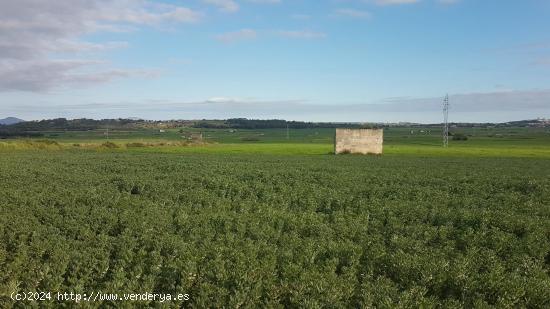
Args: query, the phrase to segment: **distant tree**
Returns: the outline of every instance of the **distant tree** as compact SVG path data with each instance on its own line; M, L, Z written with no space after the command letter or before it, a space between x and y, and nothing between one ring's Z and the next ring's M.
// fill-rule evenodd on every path
M455 141L466 141L468 140L468 136L464 135L466 134L459 133L456 133L452 134L452 140Z
M311 122L289 121L276 119L266 120L258 120L242 118L234 118L232 119L228 119L222 122L211 120L212 121L206 120L200 121L194 124L193 127L198 128L221 128L244 129L282 129L287 128L295 129L318 128L338 128L342 127L353 128L361 128L362 124L352 123L319 123Z

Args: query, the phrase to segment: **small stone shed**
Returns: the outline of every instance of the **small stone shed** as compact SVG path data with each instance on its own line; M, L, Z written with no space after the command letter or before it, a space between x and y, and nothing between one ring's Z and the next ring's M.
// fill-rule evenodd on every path
M201 131L200 133L194 132L179 132L183 134L180 136L184 139L195 141L202 141L203 139L203 134Z
M379 155L383 153L383 129L336 129L334 144L334 153L337 154L347 153L358 154L377 154Z

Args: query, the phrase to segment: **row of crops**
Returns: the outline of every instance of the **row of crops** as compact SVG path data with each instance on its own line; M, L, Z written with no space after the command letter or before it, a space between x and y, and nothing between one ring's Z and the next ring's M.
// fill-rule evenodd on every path
M550 179L550 160L518 159L322 156L197 155L142 154L76 151L1 152L0 164L0 308L15 305L6 295L18 291L187 293L191 298L182 305L197 307L396 307L517 307L546 308L550 306ZM117 304L105 302L88 304L92 306ZM57 303L50 301L41 304L54 307Z

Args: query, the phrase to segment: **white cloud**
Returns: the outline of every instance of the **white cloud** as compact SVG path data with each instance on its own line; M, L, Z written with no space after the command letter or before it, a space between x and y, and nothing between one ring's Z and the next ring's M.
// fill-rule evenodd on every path
M273 35L286 38L297 39L321 39L327 37L326 33L307 30L280 30L278 31L270 31L263 34L268 35ZM259 35L258 31L251 29L241 29L241 30L224 33L215 36L215 39L221 42L226 43L232 43L240 41L251 40L256 39Z
M77 85L88 85L108 82L118 78L133 77L152 77L155 73L151 71L119 69L110 69L90 72L81 70L101 63L97 61L81 60L60 60L38 61L19 61L0 62L0 91L27 91L36 92L47 91L53 88L66 87Z
M238 11L240 7L239 6L235 1L231 0L203 0L203 2L217 7L221 10L225 12L233 13Z
M358 18L362 19L371 17L371 15L369 12L362 10L353 9L347 8L343 8L335 10L335 14L338 16L354 18Z
M79 119L83 115L94 116L98 118L113 117L127 117L131 114L147 119L172 119L176 118L195 119L221 119L247 117L246 118L303 120L310 121L321 121L396 122L403 121L441 123L442 97L422 98L392 98L370 103L317 104L307 100L299 99L265 100L254 98L222 97L214 97L206 100L190 102L180 101L161 101L90 103L71 105L29 105L14 107L8 106L4 109L26 118L57 117L61 114ZM451 122L500 122L550 116L550 90L526 90L524 91L503 91L488 93L478 93L456 94L451 96Z
M80 36L99 31L124 31L132 27L165 23L192 23L200 20L201 14L189 8L143 0L60 0L52 1L32 0L0 1L0 91L43 91L69 84L108 81L118 77L125 77L134 75L129 70L107 69L90 73L97 62L78 59L54 59L53 53L69 53L81 58L83 52L100 51L128 46L126 42L113 42L93 43L80 40ZM88 73L83 73L78 70L84 70Z
M213 97L208 99L203 103L230 103L243 102L247 100L242 98L224 97Z
M215 38L220 41L226 43L231 43L239 41L255 39L257 37L257 33L255 30L251 29L242 29L237 31L224 33L216 36Z

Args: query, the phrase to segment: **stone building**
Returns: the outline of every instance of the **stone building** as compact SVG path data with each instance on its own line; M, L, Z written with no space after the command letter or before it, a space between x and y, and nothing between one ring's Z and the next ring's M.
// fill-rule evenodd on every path
M383 129L336 129L334 145L334 153L337 154L347 153L360 154L383 154Z

